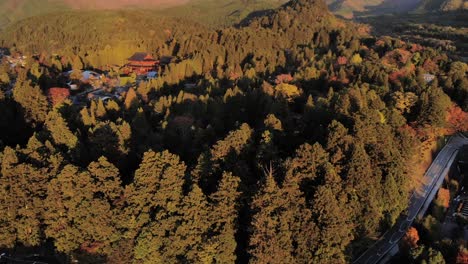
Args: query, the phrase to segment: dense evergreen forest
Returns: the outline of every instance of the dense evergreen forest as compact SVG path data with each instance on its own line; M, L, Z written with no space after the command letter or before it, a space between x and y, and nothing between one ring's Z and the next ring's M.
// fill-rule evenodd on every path
M407 206L408 195L413 185L411 161L417 157L421 141L440 130L460 130L468 109L468 66L436 50L389 37L376 38L367 34L366 27L334 18L322 0L294 0L279 8L260 15L253 15L235 27L212 30L187 20L155 17L144 11L73 12L32 18L19 22L0 34L0 44L12 53L28 54L26 67L11 67L4 58L0 70L0 249L53 245L57 252L86 263L349 263L391 226ZM148 51L156 57L174 56L160 77L131 87L121 100L92 100L84 108L69 100L51 107L46 96L49 88L60 85L59 74L67 70L101 69L115 75L113 64L121 65L135 51Z

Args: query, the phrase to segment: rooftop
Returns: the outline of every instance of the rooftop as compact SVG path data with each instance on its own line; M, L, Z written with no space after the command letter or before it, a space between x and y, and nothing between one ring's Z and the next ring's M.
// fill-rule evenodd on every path
M154 57L151 55L147 53L143 52L137 52L128 59L128 60L133 61L155 61Z

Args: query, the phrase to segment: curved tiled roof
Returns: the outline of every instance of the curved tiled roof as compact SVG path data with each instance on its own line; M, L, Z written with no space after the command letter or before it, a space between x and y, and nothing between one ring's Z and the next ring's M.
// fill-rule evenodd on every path
M155 60L152 55L149 54L144 52L138 52L133 54L128 60L133 61L153 61Z

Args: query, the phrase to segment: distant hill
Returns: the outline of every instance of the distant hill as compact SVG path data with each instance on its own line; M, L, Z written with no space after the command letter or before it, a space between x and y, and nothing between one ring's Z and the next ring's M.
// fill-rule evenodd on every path
M326 0L327 5L328 4L331 11L340 16L347 18L352 18L357 16L376 15L395 13L416 12L420 13L438 11L446 12L444 11L468 10L468 0Z
M464 10L468 10L468 0L422 0L418 7L417 7L416 11L420 12L435 11L451 11Z
M288 2L288 0L0 0L0 29L16 21L26 18L49 13L54 13L75 10L85 10L142 9L154 10L159 15L189 19L211 27L223 27L238 23L251 14L261 11L274 9ZM410 11L415 11L421 13L432 11L450 11L468 9L468 0L323 0L334 14L347 18L394 13L402 13Z
M187 35L205 32L203 26L192 21L155 15L154 11L136 10L92 10L90 11L69 11L32 17L13 23L0 33L0 45L10 47L15 46L20 50L28 54L36 54L44 51L51 53L55 52L68 55L90 51L99 55L92 57L83 55L95 65L110 64L120 64L133 53L142 49L146 50L149 46L165 54L169 46L174 45L173 40L181 40ZM80 47L78 51L73 46Z
M411 10L415 8L418 4L420 0L327 0L330 10L336 14L346 18L352 18L356 16L365 15L370 15L390 13L395 13L406 12Z
M146 7L157 8L167 7L184 4L191 0L0 0L0 26L25 18L48 13L67 10L82 10L105 9L112 9Z
M270 13L255 18L248 22L251 24L258 24L267 27L277 28L286 27L301 27L302 30L310 27L319 27L328 24L335 24L336 19L329 11L329 9L323 0L292 0ZM314 24L310 22L314 20Z
M441 8L442 8L442 11L446 11L461 10L468 10L468 0L448 0L446 1L445 1Z
M73 8L78 9L116 9L134 7L165 7L170 6L181 5L186 3L191 0L60 0L67 5Z
M0 28L8 24L23 18L34 16L42 14L47 13L70 9L66 4L57 0L36 0L32 1L22 0L0 0Z
M183 12L188 12L189 8L185 9L168 9L167 16L161 15L159 11L149 10L111 10L69 11L32 17L13 23L0 33L0 46L13 47L27 54L38 54L44 52L50 54L56 53L71 57L77 54L81 56L85 64L102 66L116 64L120 65L134 52L144 50L154 51L154 55L161 56L178 52L175 47L181 43L197 43L191 36L206 34L208 29L205 25L186 18L180 17ZM326 4L321 0L294 0L277 9L266 12L259 12L259 16L254 16L245 19L239 28L243 26L255 28L272 28L274 32L278 31L288 35L282 39L288 44L294 37L305 43L309 42L314 33L322 29L324 35L326 28L343 28L347 26L338 20L329 12ZM235 9L242 10L239 4L241 0L230 1L232 6L223 8L219 3L204 1L212 4L213 9L207 9L208 5L192 6L202 8L200 12L210 12L211 16L218 18ZM252 1L252 3L267 4L266 1ZM219 14L214 14L215 10L220 10ZM249 14L245 12L240 18ZM274 36L275 42L278 36Z
M91 10L134 9L141 9L163 10L165 11L157 13L168 16L182 17L186 19L190 19L204 24L218 26L230 25L238 22L252 12L259 10L270 9L276 8L288 0L0 0L0 29L16 21L26 18L44 14L75 10L80 10L84 11Z

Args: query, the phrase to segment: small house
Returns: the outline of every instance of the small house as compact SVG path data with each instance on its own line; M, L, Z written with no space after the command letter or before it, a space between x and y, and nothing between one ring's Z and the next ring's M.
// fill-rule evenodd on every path
M435 76L431 74L424 74L423 77L426 83L428 83L432 82L435 78Z
M159 65L159 61L154 58L154 57L147 53L142 52L138 52L129 58L128 57L128 62L126 66L130 71L135 73L139 75L144 75L148 73L148 72L155 71Z
M70 81L66 83L69 88L71 89L69 90L75 91L79 90L79 84L75 83L71 81Z
M23 67L23 69L26 65L26 61L27 57L23 55L18 55L18 54L14 56L6 56L6 58L10 66L10 68Z

